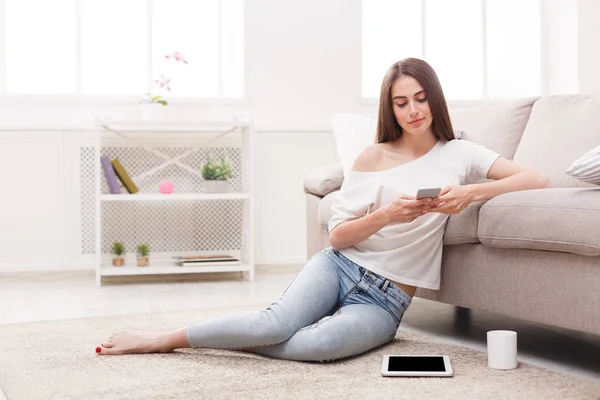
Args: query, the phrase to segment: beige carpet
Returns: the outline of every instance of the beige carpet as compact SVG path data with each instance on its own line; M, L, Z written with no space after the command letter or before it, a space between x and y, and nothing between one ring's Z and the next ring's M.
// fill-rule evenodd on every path
M357 357L328 364L295 362L271 359L253 354L209 349L194 350L188 349L169 354L110 356L95 356L94 347L113 331L132 328L149 329L175 329L194 321L221 314L259 308L238 307L184 312L153 314L0 325L0 386L9 400L62 399L236 399L256 398L264 400L297 398L308 399L458 399L600 399L600 385L522 363L516 370L498 371L487 369L485 354L467 348L440 343L401 328L392 343ZM453 378L386 378L379 376L382 354L449 354L456 374Z

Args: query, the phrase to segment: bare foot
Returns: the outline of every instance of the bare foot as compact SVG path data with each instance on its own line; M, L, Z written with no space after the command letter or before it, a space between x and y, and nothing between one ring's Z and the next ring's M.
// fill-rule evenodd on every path
M122 331L114 334L100 346L96 348L96 352L100 355L115 355L141 353L160 353L173 351L175 348L169 344L169 333L160 333L141 331Z

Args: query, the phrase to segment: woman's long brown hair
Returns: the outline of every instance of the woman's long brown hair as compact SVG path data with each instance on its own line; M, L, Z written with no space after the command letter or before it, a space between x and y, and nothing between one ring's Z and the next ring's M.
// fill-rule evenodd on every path
M395 81L404 76L410 76L417 80L425 91L432 116L432 130L437 139L447 141L455 139L454 133L450 119L446 101L437 75L431 66L425 61L414 58L407 58L392 65L387 72L382 83L380 97L377 128L377 143L389 142L398 139L402 134L402 129L398 123L394 114L391 92L391 88Z

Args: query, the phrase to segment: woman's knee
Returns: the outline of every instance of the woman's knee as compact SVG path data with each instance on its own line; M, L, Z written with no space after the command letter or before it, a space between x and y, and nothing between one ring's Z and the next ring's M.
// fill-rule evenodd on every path
M287 357L293 360L312 362L319 362L324 363L336 361L356 354L349 348L348 344L337 341L333 338L318 338L302 347L290 348L289 347Z
M286 316L276 314L270 307L256 312L256 317L254 322L249 328L255 336L263 338L271 344L276 344L284 342L294 335L295 331L291 328L290 324L287 320Z
M302 329L290 340L286 344L286 351L293 357L307 361L329 362L358 355L388 343L394 339L398 325L390 318L375 320L371 322L378 325L375 330L370 326L358 323L355 318L341 318L341 309L335 315L325 318L312 325ZM368 313L363 316L368 317Z
M317 332L310 332L316 330L320 324L332 317L325 317L320 321L310 326L301 329L285 341L285 342L271 348L263 354L279 358L297 361L316 362L331 362L348 356L353 355L352 344L332 335L314 334Z

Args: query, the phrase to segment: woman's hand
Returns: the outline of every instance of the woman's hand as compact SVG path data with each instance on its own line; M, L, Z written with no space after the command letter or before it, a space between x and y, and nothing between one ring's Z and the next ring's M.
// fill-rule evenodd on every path
M437 207L427 212L435 212L447 214L457 214L464 210L470 203L474 201L473 193L468 185L451 185L443 188L437 200L441 203Z
M396 222L413 222L417 217L421 216L426 212L434 209L440 202L436 199L424 199L416 200L414 196L402 195L385 207L385 212L389 223Z

